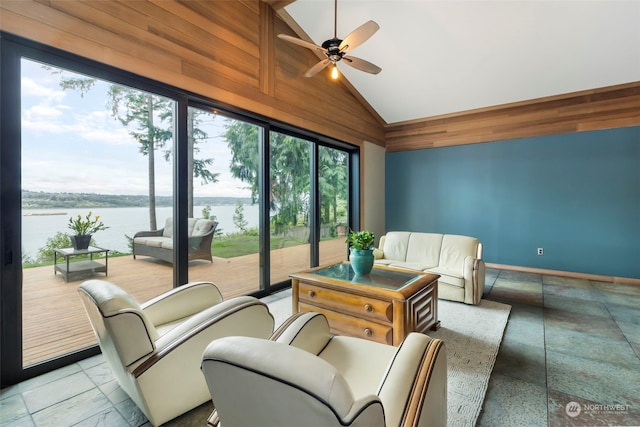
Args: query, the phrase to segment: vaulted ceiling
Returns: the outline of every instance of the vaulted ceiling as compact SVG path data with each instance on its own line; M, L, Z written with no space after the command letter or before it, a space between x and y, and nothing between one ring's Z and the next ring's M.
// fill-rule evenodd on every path
M626 83L640 81L640 0L585 1L581 0L526 1L442 0L337 0L337 37L342 38L367 20L375 20L381 29L366 42L348 53L378 65L383 69L379 75L370 75L340 63L339 68L348 81L385 122L389 124ZM332 37L334 32L334 0L313 0L279 1L271 0L271 4L301 37L318 44ZM322 72L312 79L327 79L329 74ZM299 47L301 55L307 54L304 47Z

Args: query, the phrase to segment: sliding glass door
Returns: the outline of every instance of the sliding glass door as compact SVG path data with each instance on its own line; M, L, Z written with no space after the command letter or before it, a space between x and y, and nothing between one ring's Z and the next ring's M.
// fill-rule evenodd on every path
M216 283L226 299L244 294L263 295L287 287L290 273L318 265L346 259L345 233L353 216L354 194L352 179L358 148L259 117L216 108L214 102L171 87L60 52L0 39L2 102L0 153L1 170L0 191L1 311L0 379L5 386L99 352L76 288L85 280L110 280L142 302L189 281L206 280ZM199 218L217 223L211 240L203 243L189 225ZM75 235L91 235L87 249L74 247ZM164 238L161 252L148 237Z
M272 131L269 135L269 175L270 247L270 283L278 283L289 279L289 273L309 268L311 264L310 240L311 212L311 153L314 145L309 141L282 133Z
M344 260L347 256L345 241L349 225L349 205L348 201L349 191L349 157L347 152L325 146L319 146L319 153L318 182L320 225L319 265L324 265Z
M259 207L260 200L258 183L259 163L259 143L262 130L259 126L233 118L212 108L200 107L188 107L189 148L189 175L191 179L189 185L189 217L211 219L217 223L212 243L213 265L209 269L197 268L192 262L189 269L189 280L209 280L215 282L225 298L257 292L260 288L260 248Z
M173 203L172 154L175 102L167 98L28 59L21 59L21 132L22 264L23 268L22 307L22 333L23 365L27 366L93 345L95 340L77 293L77 287L86 279L101 279L113 281L143 302L173 287L173 264L145 256L132 257L132 239L138 232L163 229L167 220L171 220ZM75 249L72 240L78 234L91 235L88 249Z

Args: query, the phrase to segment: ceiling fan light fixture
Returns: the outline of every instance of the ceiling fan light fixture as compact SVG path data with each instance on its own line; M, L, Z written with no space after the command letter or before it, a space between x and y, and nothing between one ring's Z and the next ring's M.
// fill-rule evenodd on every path
M347 35L345 39L338 39L337 34L337 0L334 0L334 37L324 41L321 46L315 44L307 41L284 34L279 34L278 37L289 42L320 52L326 57L308 70L303 77L311 77L323 69L331 64L334 64L330 74L334 80L340 76L336 66L337 62L344 60L346 64L361 71L373 74L378 74L381 70L381 68L367 61L355 57L347 56L347 52L362 44L378 31L379 25L371 20L357 28Z
M339 72L337 68L337 64L334 63L331 72L331 77L333 80L337 80L339 76Z

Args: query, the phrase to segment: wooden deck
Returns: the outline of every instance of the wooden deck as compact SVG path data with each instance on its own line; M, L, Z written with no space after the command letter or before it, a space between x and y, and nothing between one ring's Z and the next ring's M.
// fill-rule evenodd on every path
M143 302L172 288L172 265L143 256L135 260L130 255L108 259L108 277L100 273L68 282L59 274L54 275L54 266L23 269L23 364L26 366L93 345L96 341L77 292L78 286L86 279L101 279L111 281L124 289L139 301ZM259 256L255 254L228 259L214 257L214 262L194 261L189 264L189 281L205 280L214 282L219 288L225 299L254 292L259 290ZM309 245L302 245L271 251L271 281L275 283L288 279L290 273L309 268ZM321 264L337 262L345 259L347 254L344 238L320 242Z

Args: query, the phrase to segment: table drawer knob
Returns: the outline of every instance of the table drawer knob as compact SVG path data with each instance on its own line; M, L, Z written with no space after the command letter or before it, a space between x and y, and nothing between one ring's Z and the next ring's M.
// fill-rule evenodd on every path
M310 298L315 298L316 296L316 292L312 290L310 292L309 290L309 294L308 292Z
M370 313L371 312L373 311L373 307L369 304L365 304L364 307L365 311Z
M371 337L372 335L373 334L371 329L367 328L365 328L364 331L364 335L368 337Z

